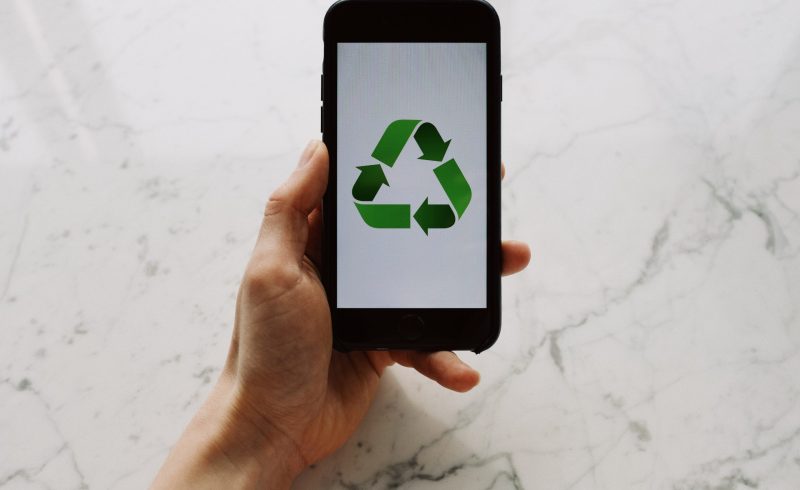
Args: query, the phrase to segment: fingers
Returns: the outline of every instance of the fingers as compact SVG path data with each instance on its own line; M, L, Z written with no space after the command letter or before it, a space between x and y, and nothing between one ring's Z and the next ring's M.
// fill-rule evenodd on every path
M312 141L303 153L297 167L284 184L274 191L267 204L254 255L256 259L269 259L278 263L294 263L299 264L303 257L308 239L309 225L308 216L320 203L327 185L328 173L328 154L325 145L318 141Z
M517 273L525 269L530 262L531 254L529 246L523 242L510 240L502 242L502 275L505 276Z
M502 276L511 275L520 272L526 268L530 261L531 255L530 249L526 243L517 241L504 241L502 244ZM504 179L506 172L505 164L501 162L501 179Z
M404 366L413 368L425 376L454 391L465 392L473 388L479 383L480 377L479 373L461 360L451 351L431 352L399 351L392 351L391 356L393 360Z

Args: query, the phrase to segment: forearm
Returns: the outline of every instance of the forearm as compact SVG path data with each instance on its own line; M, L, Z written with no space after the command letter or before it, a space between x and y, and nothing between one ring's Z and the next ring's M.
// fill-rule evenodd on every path
M231 375L223 374L209 397L187 427L164 464L152 485L153 489L176 489L180 488L205 489L288 488L303 466L296 447L280 433L265 433L263 426L256 426L237 407L235 385Z

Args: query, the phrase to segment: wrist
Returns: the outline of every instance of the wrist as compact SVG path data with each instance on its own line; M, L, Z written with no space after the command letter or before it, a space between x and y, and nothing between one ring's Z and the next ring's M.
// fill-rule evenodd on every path
M241 471L248 475L248 480L257 484L257 488L288 488L293 480L306 466L296 443L277 428L266 424L244 403L238 386L231 376L223 373L208 401L210 414L216 421L217 428L211 455L215 458L221 457L235 465Z
M257 420L242 404L234 379L224 372L206 401L189 425L173 450L153 488L288 488L294 479L305 468L305 463L295 443L276 428L267 426Z

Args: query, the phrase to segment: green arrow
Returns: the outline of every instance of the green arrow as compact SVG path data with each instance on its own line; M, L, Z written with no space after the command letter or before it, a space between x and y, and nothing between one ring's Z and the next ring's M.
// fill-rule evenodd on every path
M423 160L438 161L442 161L449 145L451 140L445 142L434 125L427 122L421 125L417 130L414 137L423 154L418 158Z
M451 159L445 163L435 168L434 172L436 176L460 218L470 203L472 195L471 188L455 160Z
M387 127L372 154L373 157L390 167L394 165L404 146L410 137L414 129L420 121L418 120L395 120Z
M413 216L427 236L429 228L450 228L455 222L455 217L450 206L446 204L429 204L427 197Z
M410 205L404 204L367 204L355 203L355 205L367 225L374 228L410 228Z
M380 164L374 164L357 167L361 172L352 189L352 194L355 199L362 201L372 201L380 189L382 185L390 186Z

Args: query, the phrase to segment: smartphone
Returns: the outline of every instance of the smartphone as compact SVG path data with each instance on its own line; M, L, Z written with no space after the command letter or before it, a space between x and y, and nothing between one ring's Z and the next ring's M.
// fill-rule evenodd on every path
M334 3L325 15L321 126L330 155L329 183L323 204L323 255L322 274L332 314L334 346L340 351L394 349L483 351L494 343L500 332L500 178L500 121L501 91L499 19L493 7L481 0L425 1L347 0Z

